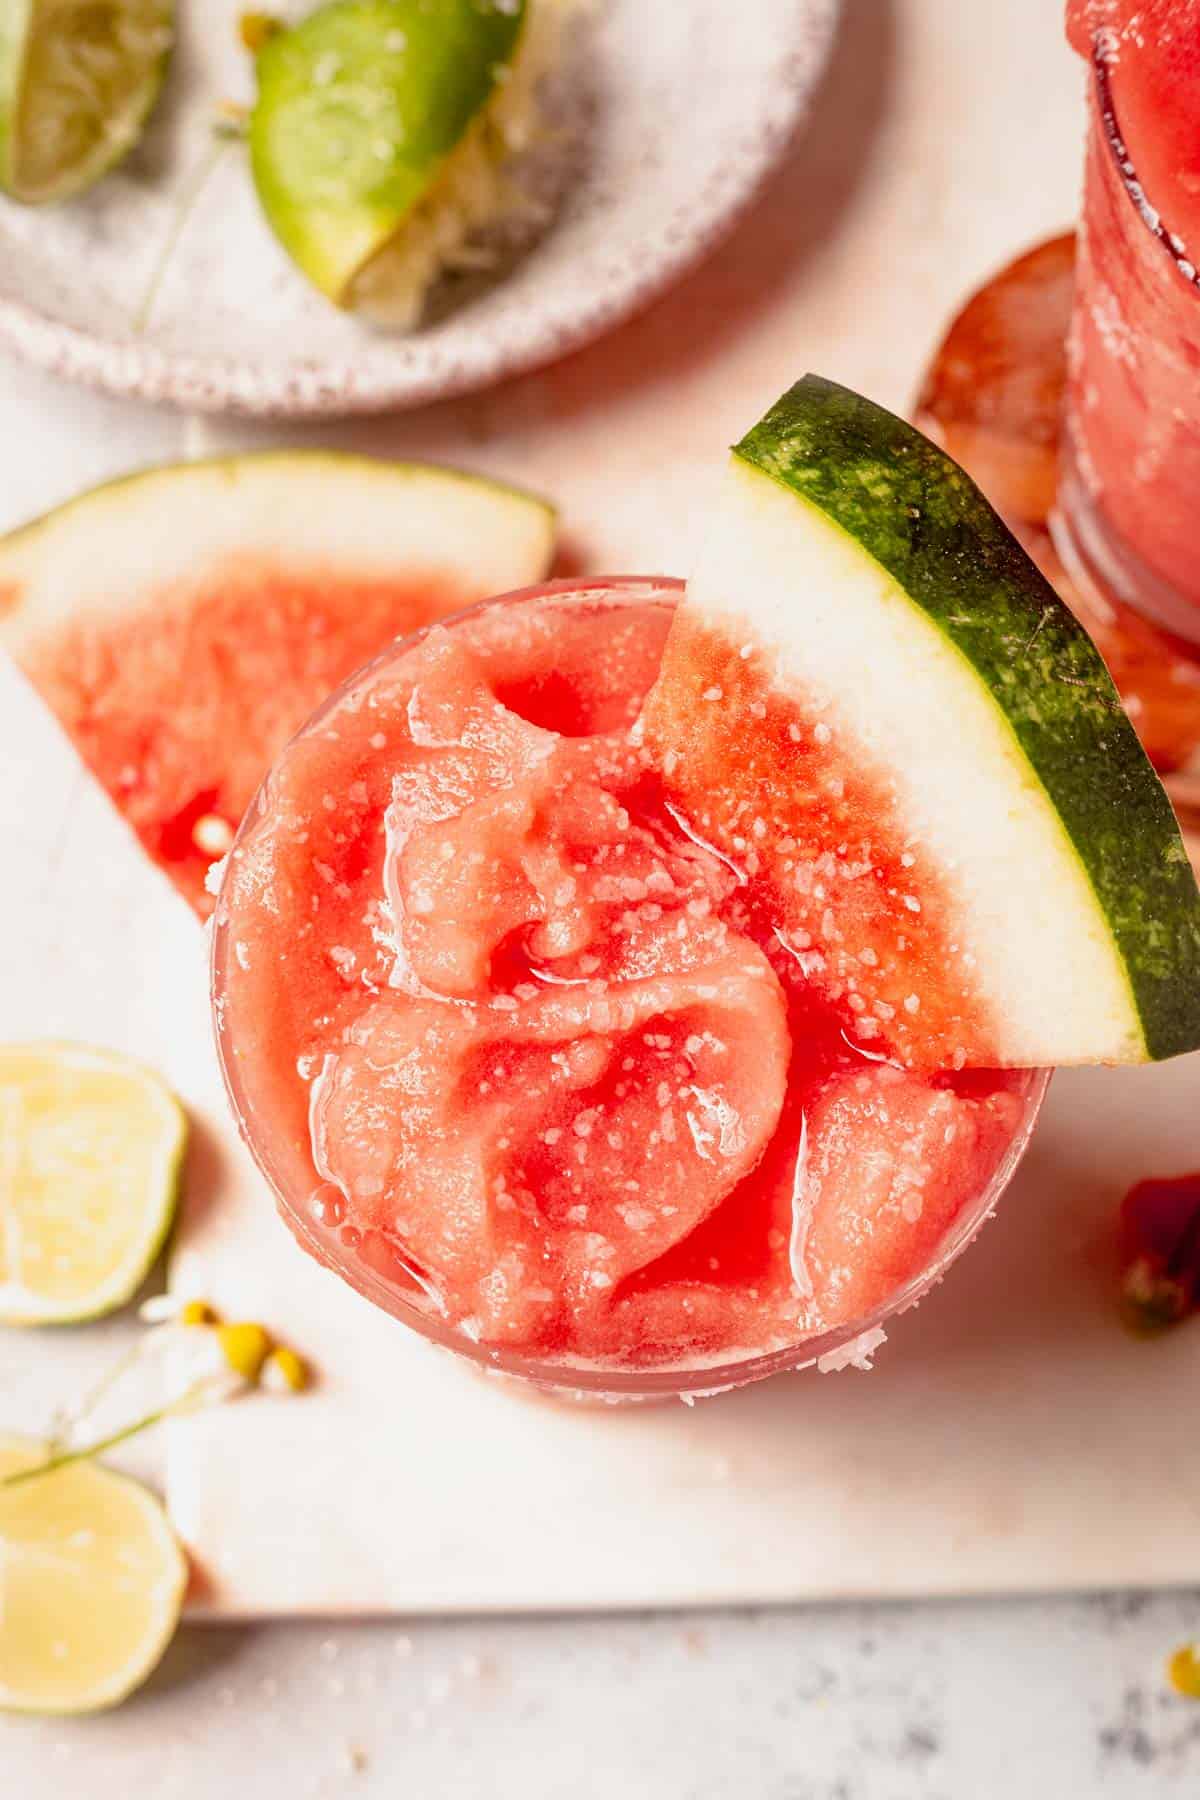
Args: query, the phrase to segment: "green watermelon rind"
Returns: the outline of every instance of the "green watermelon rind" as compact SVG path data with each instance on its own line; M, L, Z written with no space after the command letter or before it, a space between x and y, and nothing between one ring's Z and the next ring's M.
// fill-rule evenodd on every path
M732 451L735 460L775 482L815 509L869 556L960 656L1006 727L1047 800L1084 875L1123 973L1146 1056L1156 1060L1200 1047L1200 897L1171 804L1122 707L1116 688L1093 642L964 471L906 421L827 379L808 375L790 389Z

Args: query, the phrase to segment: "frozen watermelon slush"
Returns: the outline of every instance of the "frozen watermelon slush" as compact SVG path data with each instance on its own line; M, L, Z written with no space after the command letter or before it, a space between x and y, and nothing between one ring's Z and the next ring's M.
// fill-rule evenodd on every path
M881 1319L921 1295L991 1209L1027 1140L1045 1082L1031 1067L1158 1060L1200 1047L1200 895L1169 803L1092 642L961 469L909 424L837 383L806 375L731 450L691 580L553 584L484 603L395 646L340 689L284 751L242 826L221 885L214 941L214 1006L226 1077L245 1134L299 1239L364 1293L448 1345L549 1385L630 1394L703 1392L872 1343Z
M359 1290L447 1343L529 1374L599 1370L616 1386L659 1374L680 1388L714 1382L857 1331L912 1293L984 1216L1028 1133L1044 1081L1023 1071L915 1071L867 1039L813 977L813 959L782 931L754 816L729 852L713 849L671 798L636 725L658 671L679 585L633 581L576 590L560 584L486 604L406 641L341 689L284 753L233 851L217 911L215 970L221 1052L244 1129L299 1239ZM875 856L901 864L901 845L878 841ZM850 853L831 842L831 867Z

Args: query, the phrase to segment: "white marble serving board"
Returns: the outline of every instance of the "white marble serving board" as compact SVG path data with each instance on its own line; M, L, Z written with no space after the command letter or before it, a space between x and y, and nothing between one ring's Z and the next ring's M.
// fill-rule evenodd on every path
M187 1226L174 1263L175 1284L264 1316L314 1358L323 1382L304 1400L248 1402L176 1428L166 1454L170 1505L204 1575L196 1601L210 1613L521 1610L1194 1582L1200 1579L1200 1443L1190 1421L1200 1355L1200 1324L1151 1345L1128 1340L1113 1318L1112 1211L1131 1178L1200 1166L1199 1061L1155 1071L1058 1076L1032 1150L996 1221L921 1310L896 1323L872 1374L802 1375L692 1408L574 1412L525 1397L434 1354L307 1263L278 1224L225 1115L207 1034L201 931L116 820L33 700L6 670L0 673L0 981L5 1035L66 1033L124 1045L160 1063L179 1085L198 1125ZM701 513L714 452L805 366L817 367L903 407L944 313L989 266L1070 218L1078 175L1079 83L1053 17L1025 1L1019 32L1008 8L855 5L813 130L772 193L718 259L662 307L581 357L472 401L322 435L374 451L456 461L553 491L577 562L589 568L680 568ZM177 448L173 425L0 368L1 525L87 481ZM92 1341L10 1334L0 1344L6 1423L32 1424ZM194 431L196 451L234 440Z

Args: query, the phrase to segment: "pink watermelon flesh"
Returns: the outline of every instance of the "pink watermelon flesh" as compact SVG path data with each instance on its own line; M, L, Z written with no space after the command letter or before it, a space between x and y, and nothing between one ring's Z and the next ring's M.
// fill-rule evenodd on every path
M771 680L760 655L748 656L732 637L682 613L672 635L669 657L646 708L645 740L668 789L708 842L747 865L763 885L775 924L860 1047L920 1067L967 1067L990 1061L991 1024L974 989L966 982L943 880L899 813L885 769L870 767L858 747L849 753L834 724L806 710Z
M271 807L234 856L218 917L223 1039L252 1114L265 1125L259 1147L302 1242L383 1305L429 1307L466 1339L519 1352L624 1366L719 1360L788 1346L809 1332L861 1318L921 1270L1000 1162L1026 1113L1027 1076L924 1077L868 1059L847 1042L839 1016L774 929L767 872L742 876L678 820L630 727L655 676L670 616L666 605L587 606L579 603L485 610L388 663L290 747L275 771Z
M142 596L123 612L75 618L49 632L22 655L22 667L149 853L202 918L213 909L204 881L214 857L223 854L262 777L285 743L330 691L389 641L482 596L453 575L411 568L387 578L357 576L343 567L290 569L247 554L202 571L189 583Z

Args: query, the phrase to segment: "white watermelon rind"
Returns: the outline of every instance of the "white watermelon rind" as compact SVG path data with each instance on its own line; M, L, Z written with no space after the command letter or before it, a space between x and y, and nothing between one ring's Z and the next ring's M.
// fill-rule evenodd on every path
M0 538L0 643L16 660L61 624L137 611L148 595L199 581L228 559L250 556L285 569L385 578L407 570L460 579L470 593L502 592L541 580L553 560L557 526L556 509L542 498L488 478L423 463L387 461L341 452L291 450L254 452L138 470L85 492Z

